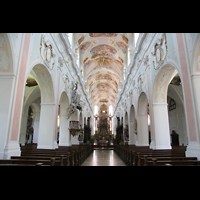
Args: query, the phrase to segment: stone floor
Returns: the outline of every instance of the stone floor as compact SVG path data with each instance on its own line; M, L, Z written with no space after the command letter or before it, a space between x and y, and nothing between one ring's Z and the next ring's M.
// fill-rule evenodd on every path
M127 166L124 163L118 156L114 151L115 150L94 150L92 154L85 160L81 166Z

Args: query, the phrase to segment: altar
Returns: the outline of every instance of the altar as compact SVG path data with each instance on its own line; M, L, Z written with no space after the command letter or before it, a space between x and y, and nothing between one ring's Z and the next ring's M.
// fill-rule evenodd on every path
M113 143L112 145L111 145L109 140L99 140L97 145L94 145L93 148L96 149L114 149Z
M109 142L108 140L99 140L99 145L103 147L106 146L108 146Z
M111 118L108 114L108 109L106 105L104 104L103 104L100 109L99 114L95 119L96 121L96 128L97 128L95 132L94 138L97 143L95 141L94 147L97 148L104 148L102 147L109 148L113 148L113 146L111 147L110 143L112 139L112 133L110 125L111 123ZM98 145L95 145L96 144Z

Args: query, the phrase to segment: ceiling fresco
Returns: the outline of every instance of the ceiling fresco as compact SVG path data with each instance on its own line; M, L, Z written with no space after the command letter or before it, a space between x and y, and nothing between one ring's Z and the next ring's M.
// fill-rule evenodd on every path
M101 108L101 105L106 104L107 106L111 105L115 106L116 96L120 90L122 86L124 69L127 67L127 57L128 49L132 48L133 33L74 33L74 46L75 50L80 49L79 60L80 58L80 68L83 69L83 77L85 88L88 93L92 106L97 105Z
M89 33L89 36L92 37L115 37L119 34L117 33Z

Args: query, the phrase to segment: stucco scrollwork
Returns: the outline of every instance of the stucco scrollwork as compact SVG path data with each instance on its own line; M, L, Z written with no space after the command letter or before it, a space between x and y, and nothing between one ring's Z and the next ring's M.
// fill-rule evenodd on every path
M52 70L54 66L55 62L55 54L53 52L53 48L49 41L48 41L44 35L41 36L40 48L40 52L41 58L42 58L44 62L50 70Z
M166 35L164 32L161 36L161 38L157 40L155 46L154 44L154 49L151 53L153 56L153 65L155 70L157 70L162 66L167 55L167 46Z

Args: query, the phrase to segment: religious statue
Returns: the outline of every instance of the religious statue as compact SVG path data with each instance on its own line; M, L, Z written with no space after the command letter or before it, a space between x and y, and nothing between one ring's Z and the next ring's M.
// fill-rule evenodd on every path
M26 143L25 141L26 144L31 143L32 143L33 138L33 134L34 130L33 125L32 127L33 120L31 116L28 116L27 123L26 138Z
M133 126L133 131L137 136L137 120L135 118Z
M128 125L126 125L126 128L124 130L124 138L127 142L129 139L129 134Z
M76 110L77 109L81 111L80 98L80 97L77 92L78 84L78 80L76 83L72 84L72 103L70 105L67 109L68 117L67 115L68 120L70 117Z

